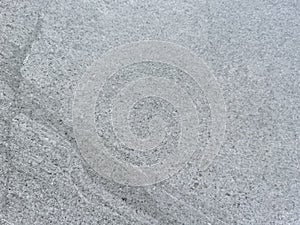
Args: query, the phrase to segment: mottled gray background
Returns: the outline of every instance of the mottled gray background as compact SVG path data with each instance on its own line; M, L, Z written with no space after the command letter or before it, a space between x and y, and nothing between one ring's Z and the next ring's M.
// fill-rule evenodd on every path
M300 46L300 4L299 0L207 1L202 0L170 1L114 1L102 0L22 1L0 0L0 123L0 224L8 225L57 224L282 224L300 224L300 174L299 170L300 152L299 136L300 132L299 112L300 108L299 50ZM156 185L145 187L123 186L100 177L91 170L80 157L72 129L72 101L75 85L89 65L106 51L119 45L145 39L166 40L183 45L205 60L223 89L228 114L227 121L226 139L212 166L206 172L198 172L197 161L192 159L182 171L170 179Z

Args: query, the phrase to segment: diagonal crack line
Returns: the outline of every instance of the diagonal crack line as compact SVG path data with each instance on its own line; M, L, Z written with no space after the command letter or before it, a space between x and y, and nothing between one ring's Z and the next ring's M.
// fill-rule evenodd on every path
M55 117L53 112L52 114L48 109L42 107L40 103L44 103L47 102L51 104L56 104L43 96L36 87L25 79L20 76L19 83L23 84L16 87L16 82L10 82L9 86L15 93L15 95L20 95L22 92L22 102L20 98L15 107L18 109L18 113L21 113L25 115L39 123L48 127L53 130L65 139L71 143L72 147L77 148L75 140L72 133L72 127L65 124L60 121L60 119ZM34 98L25 92L28 89L33 90L37 94L39 99ZM12 74L9 70L7 74L7 77ZM105 188L109 191L109 187ZM28 50L31 48L27 48ZM119 210L114 209L117 211ZM116 197L115 193L114 194Z
M21 72L21 68L26 58L30 52L33 42L37 39L39 34L41 31L41 20L39 16L36 25L27 43L23 47L19 47L11 43L7 42L7 44L13 48L12 56L8 58L0 64L0 67L6 69L3 74L8 76L1 77L4 81L14 92L12 104L9 108L10 113L7 117L7 122L6 124L7 132L3 140L6 145L4 148L5 156L5 160L7 167L5 173L5 182L4 199L2 207L2 211L4 212L4 216L7 217L9 212L7 212L9 203L8 195L10 183L10 179L12 171L12 153L10 152L11 148L12 130L12 121L15 116L19 113L18 108L18 104L21 93L19 90L22 80Z
M39 19L37 23L36 28L28 42L22 49L16 46L11 43L9 43L14 48L12 57L8 59L2 64L0 66L5 69L3 76L0 76L0 80L2 79L11 89L14 93L14 103L11 109L9 128L11 129L11 122L14 117L20 113L22 113L38 123L48 127L63 138L69 142L74 149L78 149L73 135L73 130L71 126L63 123L60 119L55 116L55 113L50 111L41 105L45 104L45 102L50 105L55 105L56 103L42 94L34 85L21 76L21 69L30 51L35 40L37 40L41 27L41 20ZM10 168L6 175L6 197L9 184L9 179L11 171L13 167L11 164L11 154L8 149L6 152L6 157ZM114 190L104 183L99 184L105 189L121 200L118 189ZM138 206L132 205L131 206L127 204L129 208L138 208ZM143 210L147 216L150 210ZM30 94L33 92L35 93L35 98ZM8 199L6 198L6 207L8 204ZM9 142L11 137L6 140ZM29 94L27 90L31 90Z
M60 119L54 116L55 113L48 110L40 104L46 102L51 105L56 104L48 98L47 100L40 91L31 83L22 77L21 73L21 69L27 56L30 54L33 43L37 40L42 28L42 20L39 16L34 30L31 35L26 45L21 48L12 44L14 49L13 52L13 56L9 58L4 62L0 64L1 68L4 68L3 76L0 76L1 81L2 80L14 91L15 95L14 105L12 108L16 111L12 117L19 113L23 113L30 118L44 125L48 125L49 126L63 137L70 141L70 142L74 142L74 138L72 136L72 127L66 125L62 123ZM30 94L33 92L35 93L35 98Z
M17 107L18 107L18 113L22 113L32 119L39 123L48 127L65 139L70 142L73 148L77 149L77 145L73 136L73 131L72 127L65 124L61 122L59 118L55 117L53 113L48 110L39 103L46 103L55 104L54 102L52 103L49 99L42 95L36 87L29 82L22 78L21 79L22 84L17 89L14 85L10 85L11 89L15 92L21 94L22 92L22 99L24 100L19 99ZM142 207L144 214L154 218L151 214L156 214L162 220L169 221L169 219L165 216L161 210L155 208L151 209ZM104 182L102 182L98 185L100 185L106 190L111 193L115 196L121 199L120 190L112 188ZM25 92L28 88L33 91L37 94L39 99L34 98ZM140 210L141 205L140 203L132 204L127 204L129 208L138 209ZM145 197L142 191L142 193L137 194L136 198L141 198ZM132 197L128 195L127 198L129 199ZM127 195L124 191L123 195ZM151 202L151 199L148 200Z
M11 110L9 129L11 129L11 121L17 114L22 113L40 124L45 125L54 131L69 142L73 148L78 149L73 135L73 127L63 123L60 119L55 116L55 113L50 111L41 105L45 104L54 105L55 103L45 96L31 83L21 76L21 69L24 64L24 62L30 53L33 43L38 39L42 26L42 21L39 17L35 28L25 47L20 48L17 46L13 46L14 48L13 57L10 58L2 65L6 70L4 74L4 78L1 77L15 93L14 103ZM151 197L152 196L147 196L147 193L142 191L134 194L126 193L126 191L121 191L117 186L113 187L103 182L98 182L98 184L110 193L120 199L125 195L129 199L134 199L134 201L130 203L126 203L127 207L143 211L144 214L147 215L155 220L164 221L172 223L172 221L163 211ZM11 154L8 149L6 152L7 160L10 168L6 176L7 180L6 183L6 197L9 187L9 179L12 168L11 161ZM34 92L36 97L32 97L28 91L28 89ZM139 199L143 199L146 197L147 204L139 201ZM151 208L145 207L149 204L156 207ZM7 196L6 198L6 207L8 203ZM134 188L130 189L134 191Z

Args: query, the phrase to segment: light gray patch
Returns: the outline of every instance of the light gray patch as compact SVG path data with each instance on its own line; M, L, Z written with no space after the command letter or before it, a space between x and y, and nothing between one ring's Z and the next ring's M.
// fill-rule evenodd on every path
M210 138L206 149L203 153L199 168L203 170L207 168L217 153L223 139L225 128L225 107L221 92L214 78L201 60L182 47L171 43L158 41L145 41L133 43L116 48L108 52L99 60L90 67L80 81L75 93L73 109L73 120L76 139L83 157L93 169L103 176L120 183L132 185L147 185L159 182L168 178L178 172L184 164L198 149L198 122L197 107L189 93L195 89L202 89L205 94L210 107L211 115L211 123ZM130 108L140 98L151 96L161 97L172 103L180 112L181 134L179 140L179 147L166 158L151 166L135 166L129 163L115 159L110 153L110 151L101 138L103 134L97 135L97 130L95 122L95 109L99 91L106 99L115 96L120 88L124 85L122 80L117 82L116 85L111 85L109 89L105 85L110 76L115 74L121 69L130 65L148 61L164 63L178 68L186 73L198 84L186 89L177 84L184 80L180 76L170 79L156 77L149 80L146 75L138 80L136 75L125 77L125 83L140 83L130 87L128 92L122 90L120 98L124 100L113 102L109 102L107 110L102 113L110 119L106 122L115 124L108 133L107 140L113 133L113 128L124 142L133 142L133 146L141 147L150 143L144 143L133 137L131 133L126 131L127 116L126 108ZM113 111L119 108L119 112L109 116ZM144 78L146 85L142 82Z
M100 91L96 106L96 118L97 130L102 139L113 155L119 159L127 161L137 165L150 165L156 163L161 159L167 158L169 152L178 147L178 142L181 131L178 110L168 101L160 97L152 96L141 98L136 102L129 103L130 94L127 89L133 88L134 86L151 84L150 78L157 79L169 80L182 89L187 91L196 107L198 116L199 124L198 130L199 134L199 151L203 151L208 141L208 131L210 124L210 112L208 104L204 94L195 81L186 73L177 68L166 64L154 62L144 62L125 67L109 78ZM113 114L121 114L123 113L117 105L116 99L121 102L126 103L124 111L123 119L125 122L124 132L132 132L132 137L127 140L120 139L120 133L110 121ZM122 93L123 89L127 90L127 94L123 92L123 97L118 92ZM141 138L144 144L135 142ZM156 87L162 84L157 83ZM113 93L109 92L113 89Z

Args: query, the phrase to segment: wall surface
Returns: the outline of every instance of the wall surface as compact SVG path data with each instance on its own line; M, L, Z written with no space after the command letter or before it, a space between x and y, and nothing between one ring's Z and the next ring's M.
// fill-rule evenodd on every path
M296 0L254 0L250 1L236 0L155 0L151 1L65 0L0 0L0 225L77 224L184 224L188 225L221 224L269 224L300 225L300 73L300 2ZM112 74L107 74L102 71L113 71L118 62L113 60L124 55L117 47L150 39L182 47L204 62L203 67L196 67L197 62L180 51L165 49L128 51L123 59L131 61L135 57L166 57L170 61L178 59L176 66L149 59L126 66ZM181 164L173 162L168 170L160 169L155 174L152 169L146 174L140 168L159 164L173 154L176 160L186 159L184 154L195 148L194 154ZM94 110L95 131L100 141L98 146L88 135L89 127L86 122L89 107ZM133 166L132 171L103 157L101 162L97 157L105 150L115 159ZM77 106L76 93L81 102L78 113L83 116L74 119L74 110ZM98 84L86 79L92 72L96 74ZM102 55L112 49L115 55L108 59ZM209 159L208 169L202 157L206 153ZM102 67L90 67L105 59ZM99 79L101 71L106 77Z

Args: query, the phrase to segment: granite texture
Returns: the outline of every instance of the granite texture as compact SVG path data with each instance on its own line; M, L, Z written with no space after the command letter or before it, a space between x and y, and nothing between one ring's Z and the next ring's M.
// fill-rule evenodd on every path
M296 0L210 1L198 0L174 1L135 1L80 0L74 1L24 0L20 1L0 0L0 211L0 224L10 225L57 224L253 224L269 224L300 225L300 75L300 2ZM180 172L161 182L145 186L123 185L101 176L83 159L74 135L72 111L74 94L78 83L89 67L107 51L121 45L144 40L168 41L183 46L205 61L221 88L226 108L226 125L225 138L217 156L207 170L199 170L199 159L191 157ZM164 99L149 97L136 102L129 111L128 120L130 129L137 138L154 137L160 140L161 124L171 133L168 143L151 152L131 153L129 147L114 147L115 137L108 131L104 141L117 158L138 165L157 162L172 149L178 140L178 126L176 108ZM126 68L115 75L117 79L107 83L107 90L113 90L120 77L140 72L156 71L158 76L168 76L169 70L166 65L155 64L148 62ZM200 143L202 149L211 137L208 131L212 118L205 92L198 91L203 133ZM109 95L102 95L99 87L95 118L98 132L101 136L101 128L109 129L101 115L104 106L109 106ZM153 119L150 115L158 115Z

